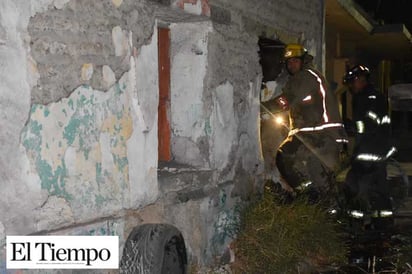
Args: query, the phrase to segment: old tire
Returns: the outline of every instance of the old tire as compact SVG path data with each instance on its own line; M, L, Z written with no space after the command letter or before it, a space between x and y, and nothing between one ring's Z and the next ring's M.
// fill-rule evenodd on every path
M187 266L187 258L184 240L178 229L170 225L164 224L144 224L134 229L130 234L124 246L122 258L120 264L120 273L147 274L185 274Z

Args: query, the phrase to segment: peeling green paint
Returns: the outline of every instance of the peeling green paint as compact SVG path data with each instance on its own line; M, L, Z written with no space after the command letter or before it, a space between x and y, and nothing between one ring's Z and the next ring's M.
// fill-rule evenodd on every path
M62 196L68 200L73 199L65 190L65 178L67 177L65 164L60 165L53 171L52 167L44 160L39 157L36 161L36 168L38 171L41 182L41 188L48 190L50 195L55 195Z
M117 119L119 119L119 120L123 117L124 113L123 111L118 111L116 114Z
M36 121L35 120L32 124L31 122L30 129L31 133L37 136L40 135L40 131L42 130L42 125L40 124Z
M68 101L68 106L73 110L74 110L74 106L73 99L70 98Z
M42 141L41 136L42 125L41 125L36 121L32 121L25 129L23 133L24 138L23 145L27 150L40 150L40 146Z
M49 107L45 107L44 112L43 112L45 117L49 117L47 116L51 113L50 112L48 108Z
M49 195L57 195L63 197L72 203L84 203L85 205L97 208L107 206L108 202L113 200L117 203L125 197L128 175L127 171L128 159L126 155L127 137L123 137L123 126L125 122L126 109L130 109L124 92L118 84L111 92L111 96L107 97L103 94L87 91L82 87L72 93L70 97L54 104L53 107L38 105L32 105L30 119L22 133L22 142L27 151L28 156L41 181L41 188L48 191ZM110 141L107 145L111 152L113 161L113 165L103 169L100 136L104 132L110 133ZM69 154L65 153L70 146L76 148ZM118 184L118 187L112 188L109 184ZM66 166L68 159L67 166L71 166L70 173ZM95 178L92 174L95 167ZM70 182L70 188L65 186ZM78 157L83 154L84 158Z
M116 147L118 144L118 139L116 138L112 138L110 141L110 143L112 147Z
M83 154L86 160L89 160L89 156L90 152L91 149L89 148L83 148Z
M35 112L38 105L37 104L33 104L31 108L31 113L34 113Z
M110 231L109 230L106 223L106 225L98 227L97 227L90 229L85 233L82 232L78 234L85 235L83 234L90 235L109 235Z
M214 231L213 236L211 240L211 246L212 250L219 250L219 246L223 246L235 238L239 230L240 226L240 208L237 204L234 208L230 209L226 209L220 212L217 217L213 225Z
M97 162L99 163L96 163L96 181L99 182L101 181L102 175L102 166L101 162Z
M220 205L223 206L226 204L227 196L226 192L223 190L222 189L220 196Z
M91 138L97 141L98 129L96 128L95 119L96 119L93 113L91 114L86 111L85 105L89 104L90 102L86 97L82 96L83 97L79 100L77 102L78 111L76 112L75 117L72 117L67 125L64 129L63 136L66 140L68 145L73 145L77 137L78 139L80 148L84 151L84 155L87 160L91 149L88 142L85 140ZM80 116L79 113L87 113Z
M89 102L86 97L82 94L80 98L80 100L78 100L78 106L83 106L89 103Z
M122 129L122 128L121 124L117 124L119 125L114 125L114 128L117 133L120 133Z
M81 122L80 120L76 118L72 118L69 123L65 128L64 131L63 136L67 141L68 145L72 145L77 135L78 127L80 126Z
M97 206L103 206L101 205L105 203L106 202L107 202L108 199L99 194L97 195L95 195L95 202Z
M116 83L114 86L116 94L116 95L120 95L124 92L123 91L119 83ZM126 88L125 84L124 87L125 88Z
M211 136L212 132L211 124L210 122L210 118L205 121L205 125L204 129L205 133L207 136Z
M120 157L116 155L113 155L114 162L119 168L119 169L123 171L128 164L128 160L127 157Z
M41 146L43 142L41 133L42 129L42 125L38 121L30 120L30 121L23 131L23 145L27 150L31 152L34 157L34 164L38 173L39 177L41 181L41 189L47 189L50 194L59 195L63 196L67 199L70 199L69 195L64 191L64 187L66 175L66 169L65 164L63 159L62 161L62 165L59 165L54 171L50 164L45 160L41 158ZM44 147L49 148L49 144L47 142Z

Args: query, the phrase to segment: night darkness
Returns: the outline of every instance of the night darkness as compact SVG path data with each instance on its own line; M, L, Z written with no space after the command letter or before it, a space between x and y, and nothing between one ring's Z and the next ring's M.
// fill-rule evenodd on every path
M379 23L384 24L398 24L402 23L406 25L410 32L412 28L412 13L411 15L412 7L412 1L408 0L355 0L355 2L361 6L371 17Z

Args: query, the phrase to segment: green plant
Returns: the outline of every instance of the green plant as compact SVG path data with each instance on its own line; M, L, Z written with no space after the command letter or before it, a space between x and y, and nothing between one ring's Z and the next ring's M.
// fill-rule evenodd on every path
M343 239L336 221L331 219L325 210L319 205L310 205L303 199L298 199L288 205L283 205L279 202L279 198L268 190L265 190L262 198L250 204L243 212L241 220L241 228L234 244L236 257L236 262L232 267L235 273L297 273L304 268L341 263L345 262L348 250Z

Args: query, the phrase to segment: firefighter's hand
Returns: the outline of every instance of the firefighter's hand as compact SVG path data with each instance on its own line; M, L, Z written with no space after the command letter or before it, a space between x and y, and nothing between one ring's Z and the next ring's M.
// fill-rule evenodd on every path
M287 99L283 96L281 96L277 98L276 101L281 108L283 110L287 110L289 107Z
M275 113L280 111L284 111L288 109L288 103L285 97L281 96L270 100L269 101L261 102L261 112L268 112Z

